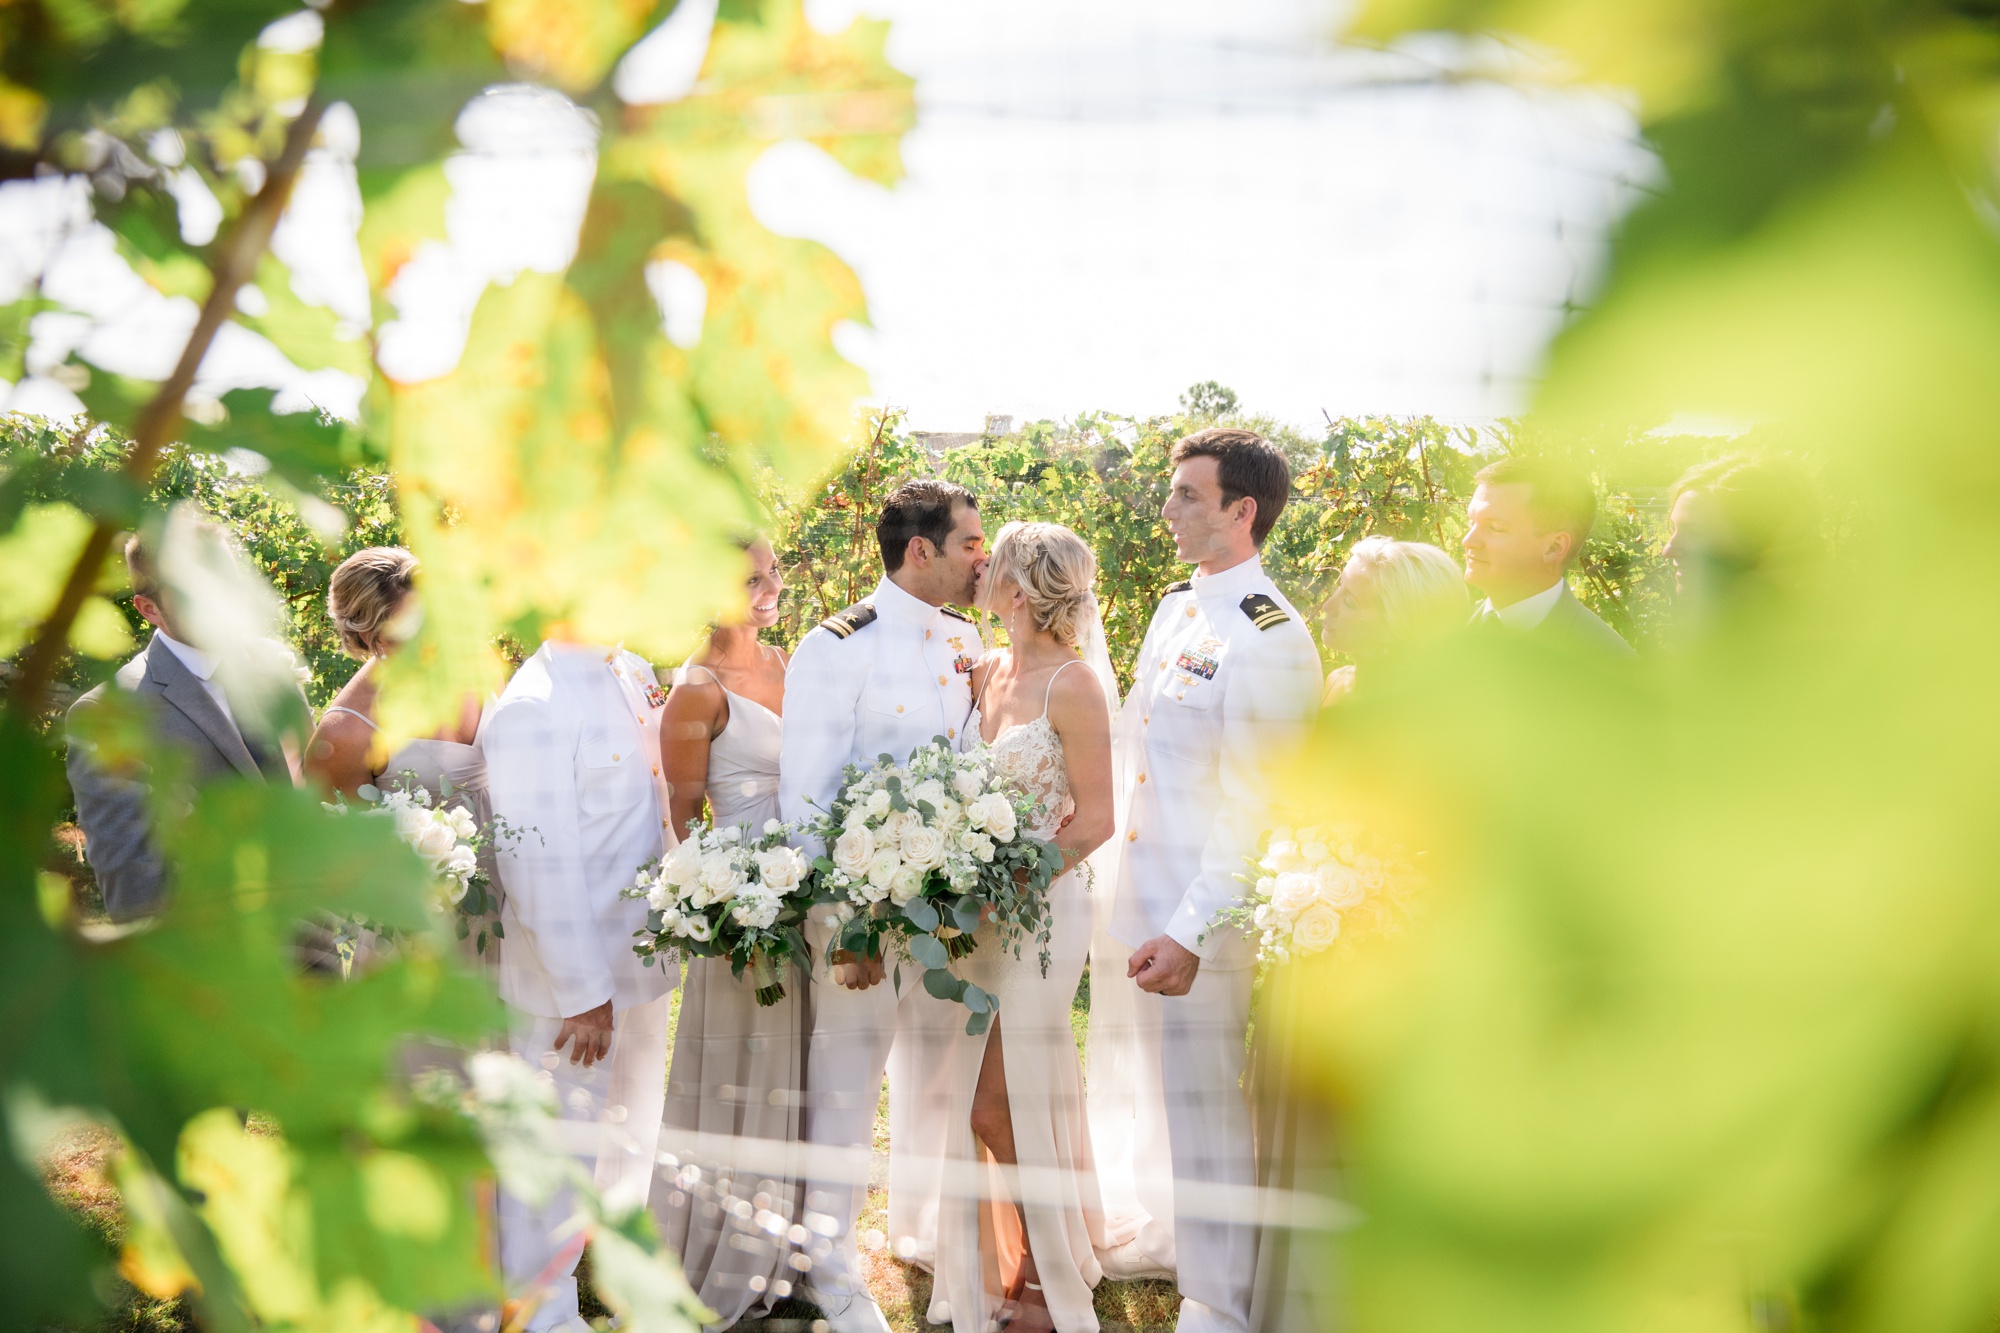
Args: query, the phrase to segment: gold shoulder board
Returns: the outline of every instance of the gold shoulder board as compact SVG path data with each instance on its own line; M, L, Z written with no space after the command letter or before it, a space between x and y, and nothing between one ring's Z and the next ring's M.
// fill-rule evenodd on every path
M1258 629L1267 630L1289 621L1290 617L1276 601L1265 594L1254 593L1246 596L1239 604L1241 609Z
M821 622L821 627L838 637L844 639L875 621L877 617L877 610L869 602L861 602L847 608Z

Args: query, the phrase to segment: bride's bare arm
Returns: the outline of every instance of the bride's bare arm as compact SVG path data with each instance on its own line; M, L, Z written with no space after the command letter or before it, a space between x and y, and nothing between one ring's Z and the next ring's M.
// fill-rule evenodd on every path
M701 816L705 807L710 744L727 718L727 704L721 687L707 673L695 674L670 690L661 723L660 738L664 775L671 787L669 816L676 836L684 836L689 821Z
M1074 813L1055 838L1056 846L1064 853L1064 869L1075 866L1114 834L1114 818L1109 707L1096 676L1087 670L1065 670L1056 678L1048 704L1050 722L1062 741L1069 786L1075 805Z

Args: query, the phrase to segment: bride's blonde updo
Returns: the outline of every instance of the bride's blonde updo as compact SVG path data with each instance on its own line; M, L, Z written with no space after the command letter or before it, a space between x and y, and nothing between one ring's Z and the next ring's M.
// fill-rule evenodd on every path
M1098 562L1089 546L1071 530L1057 523L1016 521L1004 524L993 543L986 575L986 601L990 610L992 595L1009 579L1020 587L1037 630L1049 633L1065 646L1080 648Z

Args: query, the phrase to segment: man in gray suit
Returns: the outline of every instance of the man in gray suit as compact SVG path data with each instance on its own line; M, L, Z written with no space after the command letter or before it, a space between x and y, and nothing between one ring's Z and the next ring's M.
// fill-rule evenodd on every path
M162 586L154 559L139 536L127 540L125 558L134 591L134 608L156 631L145 648L116 674L115 686L136 695L152 718L159 739L187 755L189 779L197 786L232 775L256 781L295 782L293 764L280 739L247 722L271 710L234 704L224 688L221 659L190 644L185 612L175 591ZM156 911L164 901L167 873L149 830L148 789L139 776L111 773L95 764L91 746L78 738L79 724L102 703L109 685L99 685L79 698L68 713L72 736L66 765L90 862L110 916L121 921ZM304 717L305 699L299 693L296 704Z
M1584 651L1629 657L1634 651L1621 636L1572 594L1564 574L1578 557L1595 519L1595 496L1587 478L1551 462L1511 456L1491 464L1476 475L1476 488L1468 508L1468 529L1462 543L1466 556L1466 582L1486 596L1474 621L1491 622L1511 631L1568 643Z

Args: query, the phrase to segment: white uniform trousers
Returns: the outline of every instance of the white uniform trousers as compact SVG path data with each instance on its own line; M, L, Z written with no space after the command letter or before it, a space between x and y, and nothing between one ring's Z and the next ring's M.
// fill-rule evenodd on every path
M601 1131L597 1153L582 1160L593 1169L594 1185L612 1212L646 1204L654 1170L664 1098L669 1015L672 993L615 1013L609 1058L588 1068L570 1063L569 1046L559 1053L551 1048L562 1020L515 1013L509 1049L540 1070L553 1087L563 1120L597 1125ZM537 1208L502 1191L499 1210L500 1259L510 1296L524 1295L530 1286L542 1285L545 1295L527 1326L531 1333L585 1328L579 1316L574 1257L556 1273L544 1274L571 1238L564 1230L576 1208L570 1191L564 1189Z
M1125 989L1112 1008L1131 1014L1133 1036L1129 1057L1137 1094L1128 1133L1140 1158L1163 1112L1172 1168L1172 1236L1158 1236L1157 1215L1117 1259L1141 1250L1172 1263L1182 1302L1178 1327L1182 1333L1241 1333L1248 1328L1257 1241L1254 1213L1246 1206L1256 1187L1253 1119L1242 1087L1254 970L1202 967L1188 995L1168 998L1143 991L1118 968L1092 984ZM1157 1186L1141 1179L1136 1192L1142 1205L1158 1198Z
M891 1133L894 1155L916 1166L942 1157L945 1129L917 1093L925 1075L945 1069L937 1044L963 1029L966 1011L959 1005L934 999L921 986L917 969L904 965L900 996L890 977L864 991L853 991L830 981L825 945L828 932L811 929L814 958L813 1029L809 1046L804 1131L808 1144L851 1150L849 1172L815 1174L808 1182L807 1209L833 1217L839 1231L829 1238L832 1253L819 1257L804 1279L825 1295L864 1293L854 1226L866 1198L866 1163L892 1048L896 1053L891 1092ZM928 1224L928 1243L935 1245L936 1201L919 1192L911 1202ZM934 1193L937 1172L934 1166L916 1177Z

